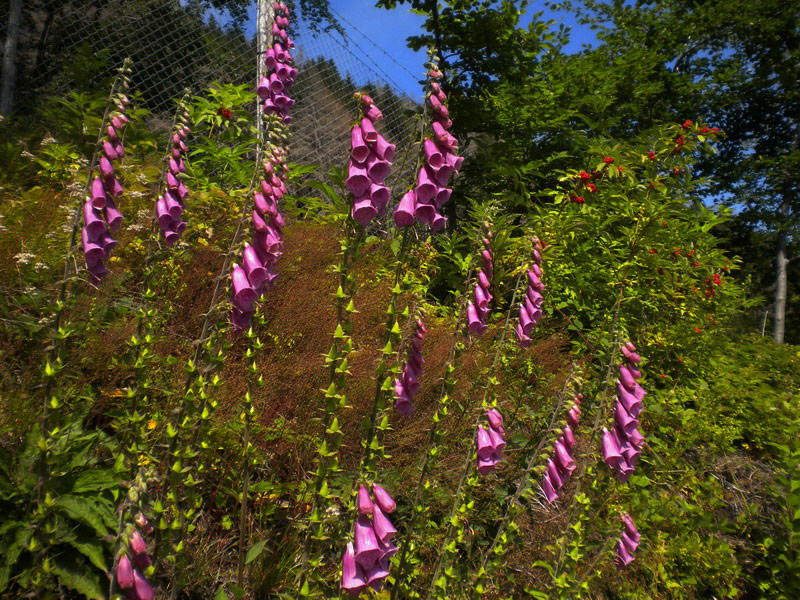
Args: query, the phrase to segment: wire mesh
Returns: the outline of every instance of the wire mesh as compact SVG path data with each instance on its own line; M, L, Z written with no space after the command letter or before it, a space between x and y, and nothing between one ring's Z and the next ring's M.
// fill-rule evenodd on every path
M62 95L72 90L90 88L114 70L128 56L135 62L131 88L141 94L141 104L151 112L150 127L167 128L176 100L186 87L196 94L215 83L255 84L258 58L256 43L256 4L249 5L245 22L235 24L222 15L195 9L193 4L174 0L35 0L25 4L17 60L17 107L37 99ZM352 92L359 88L371 94L386 117L381 125L385 137L397 145L396 165L407 165L405 169L396 169L391 180L408 179L416 134L414 115L420 106L399 88L374 57L387 54L349 22L347 28L316 28L302 21L294 23L293 36L297 45L295 59L299 72L292 94L297 101L293 113L291 152L294 161L319 165L323 169L344 164L348 149L348 131L356 110ZM0 8L0 27L7 27L8 4ZM409 70L390 57L400 67Z

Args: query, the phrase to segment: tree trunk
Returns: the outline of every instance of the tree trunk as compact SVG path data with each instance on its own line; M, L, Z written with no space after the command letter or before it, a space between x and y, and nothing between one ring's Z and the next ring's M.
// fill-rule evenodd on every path
M773 338L778 343L783 343L784 339L785 323L785 310L787 291L787 265L788 261L786 257L787 240L788 236L785 230L781 230L778 235L778 250L776 258L776 288L774 306L774 323ZM782 214L786 215L786 203L784 202L781 209Z
M783 195L780 211L781 215L781 222L779 227L776 262L776 277L774 309L774 324L773 337L776 343L784 343L786 302L787 296L787 271L788 259L786 255L788 242L789 211L792 198L792 183L788 175L784 178ZM800 128L796 125L791 146L792 154L797 150Z
M22 0L10 0L10 7L6 38L4 46L2 69L2 82L0 92L0 114L4 117L10 113L14 102L14 94L16 74L17 49L22 11Z

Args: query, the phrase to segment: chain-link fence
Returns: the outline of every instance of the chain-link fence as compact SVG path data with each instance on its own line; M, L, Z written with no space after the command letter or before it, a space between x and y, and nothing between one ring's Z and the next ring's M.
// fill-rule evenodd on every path
M256 2L247 7L246 18L233 21L224 14L198 9L195 2L172 0L30 0L24 3L17 54L16 106L19 111L35 99L63 95L72 90L85 89L115 69L128 56L134 60L132 88L140 93L142 106L150 111L153 128L165 127L174 110L174 102L187 87L196 95L215 83L255 84L257 75ZM397 165L414 162L404 160L415 144L414 112L419 105L399 88L374 57L380 55L384 61L394 61L393 68L406 69L360 32L356 26L331 10L336 26L293 18L292 33L297 45L295 59L299 72L292 94L297 101L293 111L291 151L294 161L319 165L324 169L345 162L348 149L347 133L354 114L353 91L363 88L373 96L386 117L383 124L384 135L398 145ZM5 37L8 18L8 3L0 7L0 26Z

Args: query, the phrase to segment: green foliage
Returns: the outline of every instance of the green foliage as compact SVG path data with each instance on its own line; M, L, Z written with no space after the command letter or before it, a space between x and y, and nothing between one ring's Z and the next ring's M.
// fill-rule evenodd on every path
M121 472L109 459L116 448L116 441L100 430L85 427L85 412L75 411L43 439L39 427L32 428L14 451L0 453L0 546L3 550L4 561L0 569L0 591L34 589L53 591L60 585L91 599L105 599L103 588L112 550L107 538L117 529L114 509ZM44 459L40 459L42 448L47 451Z

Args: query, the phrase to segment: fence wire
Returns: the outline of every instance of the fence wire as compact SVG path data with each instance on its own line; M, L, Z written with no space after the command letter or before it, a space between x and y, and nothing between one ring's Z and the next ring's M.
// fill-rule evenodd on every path
M59 96L76 89L86 89L112 72L128 56L135 62L131 88L141 93L141 103L151 114L150 125L157 129L167 127L176 101L187 87L196 95L215 83L255 84L257 71L256 4L249 5L245 21L233 24L227 17L197 9L195 3L175 0L29 0L24 6L17 58L17 107L43 98ZM399 147L395 163L407 165L402 174L396 168L392 181L407 180L414 161L406 159L414 154L417 128L413 118L420 105L401 90L374 57L387 54L350 22L346 27L319 28L301 20L293 22L293 37L296 44L295 59L299 72L292 94L297 102L293 110L291 153L294 161L318 165L323 169L343 165L348 153L348 131L354 116L353 92L360 88L371 94L385 115L382 127L384 135ZM9 5L0 2L0 30L5 38ZM398 67L411 71L389 56Z

